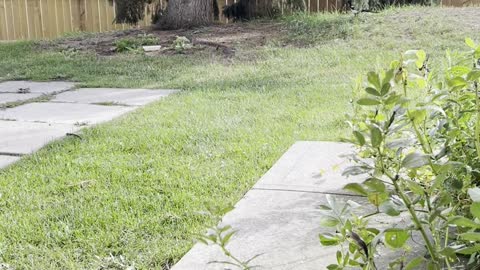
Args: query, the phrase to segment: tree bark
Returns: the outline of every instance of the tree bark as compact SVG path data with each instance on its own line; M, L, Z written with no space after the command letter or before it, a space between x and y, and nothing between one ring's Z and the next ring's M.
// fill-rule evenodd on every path
M273 1L271 0L250 0L251 4L250 3L250 8L253 13L255 17L268 17L273 15Z
M214 19L214 8L212 0L169 0L167 8L167 12L165 16L161 19L158 26L165 29L177 29L188 28L205 25L212 23Z

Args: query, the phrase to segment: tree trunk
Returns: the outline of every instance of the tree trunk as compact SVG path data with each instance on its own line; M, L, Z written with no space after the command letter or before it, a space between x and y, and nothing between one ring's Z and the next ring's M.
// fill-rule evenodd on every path
M250 6L255 17L268 17L273 15L273 1L271 0L250 0Z
M167 12L165 16L161 19L159 23L159 27L167 29L176 29L187 28L205 25L212 23L214 18L214 8L212 0L169 0L167 8Z

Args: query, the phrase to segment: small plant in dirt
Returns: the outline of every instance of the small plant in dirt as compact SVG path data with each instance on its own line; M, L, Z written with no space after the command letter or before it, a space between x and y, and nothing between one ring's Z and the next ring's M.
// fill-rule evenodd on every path
M159 42L159 38L151 34L140 34L136 37L132 37L124 38L115 41L114 46L115 44L115 50L118 52L135 52L142 51L142 46L157 45Z
M353 267L365 269L465 269L478 267L480 259L480 188L476 187L480 184L480 99L478 86L480 75L480 46L469 39L465 40L471 51L463 53L447 53L447 67L443 70L430 70L427 53L421 50L408 51L397 61L393 61L388 68L379 72L368 72L366 82L359 81L357 86L362 95L357 100L349 123L354 131L350 141L356 145L356 153L351 157L356 165L344 171L344 175L364 175L366 179L363 183L349 183L344 189L364 196L374 211L365 215L358 215L356 208L363 207L353 202L342 203L328 197L328 204L323 206L322 225L335 228L335 233L320 234L320 244L327 246L339 246L336 264L329 265L328 269L344 269ZM369 225L369 220L376 215L407 218L407 223L386 224L386 228ZM376 266L376 257L380 248L388 248L398 252L398 256L386 266ZM424 253L412 253L412 242L419 242L425 249Z
M185 51L192 48L192 45L189 39L183 36L177 36L177 37L173 42L172 46L175 51L175 52L180 54L185 53Z

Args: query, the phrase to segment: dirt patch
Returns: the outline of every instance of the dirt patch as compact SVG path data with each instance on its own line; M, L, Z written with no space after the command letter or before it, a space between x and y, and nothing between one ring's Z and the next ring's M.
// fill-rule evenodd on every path
M191 49L185 51L186 54L195 54L195 52L208 50L229 57L234 56L236 49L254 48L263 46L270 40L283 31L280 23L272 22L253 22L251 23L240 23L221 25L216 25L188 30L170 30L170 31L146 29L134 29L111 32L91 34L87 34L75 37L69 37L58 39L54 41L44 41L38 43L38 48L44 50L67 51L92 51L101 56L113 55L117 53L115 42L122 39L135 38L148 35L158 39L157 45L161 45L162 50L155 52L150 52L149 55L164 54L171 54L178 53L173 49L173 44L178 36L183 36L189 39L193 45Z

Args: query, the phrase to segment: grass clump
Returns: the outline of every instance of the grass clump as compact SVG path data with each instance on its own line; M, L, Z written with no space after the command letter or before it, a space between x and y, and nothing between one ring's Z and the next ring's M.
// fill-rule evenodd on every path
M302 12L291 15L284 18L289 34L286 38L290 40L294 40L299 43L305 45L314 45L320 43L324 43L336 39L346 39L352 36L354 29L354 25L357 19L349 14L333 13L319 13L311 15Z

